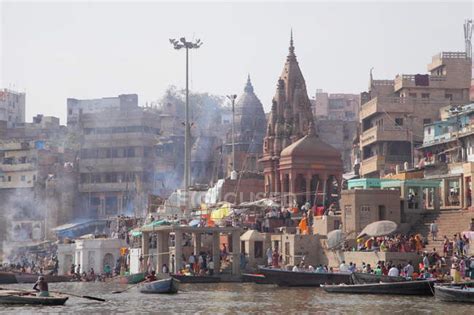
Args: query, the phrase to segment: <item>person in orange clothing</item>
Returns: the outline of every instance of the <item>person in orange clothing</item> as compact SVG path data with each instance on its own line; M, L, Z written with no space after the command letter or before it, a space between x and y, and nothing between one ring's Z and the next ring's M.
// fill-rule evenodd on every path
M300 222L298 226L301 234L307 235L309 234L308 223L306 214L304 214L303 217Z

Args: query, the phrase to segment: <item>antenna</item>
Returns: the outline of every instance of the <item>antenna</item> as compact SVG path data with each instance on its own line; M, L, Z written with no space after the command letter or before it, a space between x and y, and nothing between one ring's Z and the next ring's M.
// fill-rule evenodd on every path
M467 58L472 58L472 45L471 41L472 35L473 23L472 19L466 19L464 24L464 28L465 46L466 54Z

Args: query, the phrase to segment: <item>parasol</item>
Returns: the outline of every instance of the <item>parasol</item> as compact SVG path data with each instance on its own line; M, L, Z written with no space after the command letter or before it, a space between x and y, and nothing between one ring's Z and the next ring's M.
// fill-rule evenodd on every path
M393 233L397 229L397 225L396 223L392 221L385 220L383 221L377 221L370 224L366 226L358 236L359 239L359 237L368 236L370 237L383 236Z
M336 247L342 243L345 239L345 237L343 231L339 229L331 231L327 235L327 245L328 249L332 249Z

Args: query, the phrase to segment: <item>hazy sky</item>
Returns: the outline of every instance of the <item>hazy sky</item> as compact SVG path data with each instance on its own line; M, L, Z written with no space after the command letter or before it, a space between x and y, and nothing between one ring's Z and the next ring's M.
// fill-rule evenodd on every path
M173 50L168 39L174 37L200 38L205 44L191 55L191 89L218 94L242 93L247 73L251 74L256 93L268 111L288 50L290 28L293 28L297 56L311 97L319 87L331 93L344 92L359 93L367 88L369 68L374 67L374 77L378 79L391 79L398 73L424 73L433 55L441 51L464 51L463 20L473 16L472 2L456 3L426 3L411 4L405 2L377 4L373 2L327 3L259 2L234 3L198 2L189 3L139 2L66 3L54 2L7 2L0 0L1 56L0 87L8 87L27 92L27 121L36 113L59 116L65 124L66 98L94 98L129 93L138 93L140 105L158 99L169 85L185 86L184 51Z

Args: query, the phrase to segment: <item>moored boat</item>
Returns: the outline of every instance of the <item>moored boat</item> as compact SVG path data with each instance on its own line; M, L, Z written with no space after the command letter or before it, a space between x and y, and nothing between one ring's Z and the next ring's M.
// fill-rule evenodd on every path
M221 282L221 278L214 276L198 276L171 274L171 277L175 279L180 281L182 283L216 283Z
M18 283L14 273L10 272L6 272L0 271L0 284L11 284Z
M251 274L247 273L243 273L241 276L242 282L252 282L258 284L273 284L262 274L253 273Z
M64 305L68 298L67 296L56 294L52 295L49 297L39 297L35 294L21 291L13 291L15 290L9 291L0 291L0 304L6 304L29 305L40 305L55 306Z
M321 286L327 293L339 293L362 294L381 294L404 295L433 295L433 287L436 280L415 280L413 281L394 282L382 283L354 284L350 285L323 285Z
M271 283L276 284L280 286L313 286L317 287L323 284L351 284L351 273L321 273L305 271L300 271L296 272L270 268L260 268L259 272L264 275L267 280Z
M39 275L35 274L27 273L18 273L14 273L17 283L35 283L38 279ZM48 283L69 282L71 281L73 277L69 275L43 275L43 276Z
M397 276L379 275L366 273L362 273L354 272L356 273L352 273L351 277L354 285L355 284L376 283L385 282L383 283L390 282L400 282L407 281L406 277Z
M173 294L178 292L178 289L179 285L177 280L173 278L169 278L155 281L147 283L142 284L140 287L140 292L142 293L153 294Z
M145 273L139 273L135 274L122 276L119 276L115 278L113 278L113 281L119 282L121 284L137 284L145 280Z
M448 302L457 302L470 303L474 303L474 283L467 283L469 284L457 285L436 285L434 288L435 298L441 301Z

